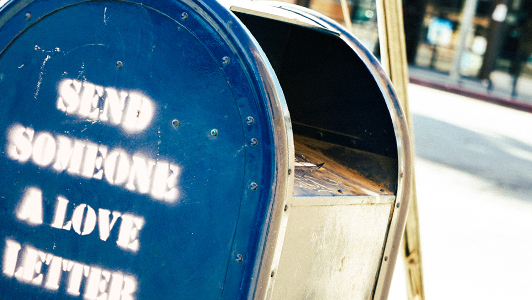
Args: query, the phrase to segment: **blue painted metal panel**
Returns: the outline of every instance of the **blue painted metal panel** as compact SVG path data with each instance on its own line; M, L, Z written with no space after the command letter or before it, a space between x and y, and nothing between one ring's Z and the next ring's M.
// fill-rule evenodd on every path
M0 252L1 258L0 299L234 299L246 297L261 250L259 246L269 208L275 163L270 106L250 50L238 46L237 39L249 40L248 34L237 26L230 33L225 26L238 23L229 12L215 2L145 1L141 2L103 1L12 1L0 9L0 188Z

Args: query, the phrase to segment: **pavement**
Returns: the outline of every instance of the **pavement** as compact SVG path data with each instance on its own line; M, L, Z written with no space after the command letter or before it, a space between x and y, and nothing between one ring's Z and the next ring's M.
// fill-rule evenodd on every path
M493 71L490 75L490 79L492 84L490 89L487 81L482 81L467 77L461 77L459 82L453 82L447 74L429 69L410 65L409 70L410 82L420 85L457 94L462 95L508 107L525 111L532 112L532 76L524 74L519 77L516 87L517 95L512 96L513 78L508 73L500 71Z
M416 84L409 84L409 106L412 115L416 154L415 167L419 211L425 294L426 300L449 299L532 299L532 114L519 109L510 108L458 94L446 92ZM399 258L388 300L407 300L404 266Z

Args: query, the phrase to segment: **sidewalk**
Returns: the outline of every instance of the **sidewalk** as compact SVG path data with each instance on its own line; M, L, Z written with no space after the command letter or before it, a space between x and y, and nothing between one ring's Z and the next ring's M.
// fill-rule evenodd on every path
M409 66L409 72L410 82L414 84L420 85L469 97L528 112L532 112L532 78L523 75L519 79L517 85L517 91L518 95L515 98L511 97L512 89L512 79L510 75L506 73L497 71L492 72L491 77L493 87L490 91L487 86L478 80L463 77L458 84L452 82L447 74L429 69L413 66Z
M426 300L460 300L477 299L488 300L511 299L532 299L532 256L529 252L532 248L532 167L532 114L417 85L409 84L409 105L412 116L416 152L415 167L420 226L422 258ZM388 300L406 300L406 283L403 262L399 257Z

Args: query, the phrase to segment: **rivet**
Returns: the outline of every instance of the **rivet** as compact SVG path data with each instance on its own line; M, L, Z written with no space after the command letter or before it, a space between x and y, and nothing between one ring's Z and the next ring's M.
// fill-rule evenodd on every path
M400 173L400 174L401 179L404 175L404 173Z
M228 65L230 62L230 58L228 56L224 56L222 59L222 61L224 65Z
M288 205L285 205L284 207L284 211L287 211L288 207Z
M387 261L388 259L387 255L385 258L384 256L384 261Z
M343 194L343 192L340 188L338 191L338 193Z
M242 262L243 260L243 256L241 254L237 254L236 257L236 261L238 262Z
M179 120L175 119L171 121L171 123L174 128L178 128L180 123L179 124Z
M254 118L252 116L248 116L246 119L246 121L248 125L252 125L254 122Z
M257 146L258 142L259 141L255 138L252 138L250 142L250 145L254 147Z
M181 19L183 20L187 20L188 18L188 13L184 12L181 14Z
M380 192L384 192L385 190L384 189L380 189Z
M250 189L254 191L258 189L258 184L254 182L252 182L249 186Z
M288 175L291 175L292 171L292 169L288 169Z
M25 20L28 21L31 19L31 15L28 11L25 15Z
M271 273L271 277L274 277L275 273L276 272L272 270Z
M400 207L400 203L397 203L396 206L398 209Z
M117 61L116 63L116 67L117 69L121 69L123 66L123 62L121 61Z
M218 135L218 130L216 129L212 129L210 133L212 137L213 135L214 137Z

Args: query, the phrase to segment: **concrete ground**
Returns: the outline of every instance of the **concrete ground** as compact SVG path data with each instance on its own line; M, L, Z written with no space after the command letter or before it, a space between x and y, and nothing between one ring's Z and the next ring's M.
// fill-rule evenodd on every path
M532 114L417 85L410 84L409 89L410 110L412 114L416 149L416 175L426 299L434 300L441 299L532 299ZM389 298L393 300L407 299L403 261L398 260Z

